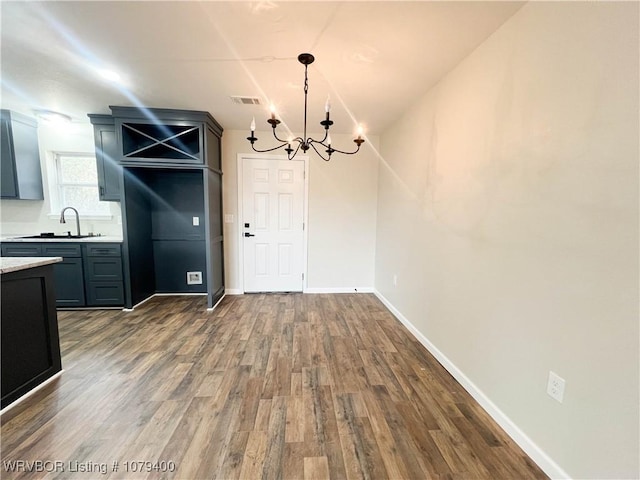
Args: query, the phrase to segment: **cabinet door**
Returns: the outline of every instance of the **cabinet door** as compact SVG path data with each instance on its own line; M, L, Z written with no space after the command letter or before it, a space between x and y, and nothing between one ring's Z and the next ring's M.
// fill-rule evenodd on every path
M1 130L0 145L1 150L0 157L0 163L1 167L0 176L1 188L0 190L2 198L17 198L18 193L12 141L9 118L3 112L0 125Z
M118 153L118 148L116 134L114 125L94 125L94 129L97 169L100 200L107 201L121 201L120 184L120 177L122 174L122 167L117 163Z
M85 306L84 277L82 263L82 258L78 257L76 258L66 258L60 263L54 264L54 283L56 295L56 307L80 307Z
M104 281L122 281L122 263L120 257L91 257L86 259L87 273L87 282Z
M2 175L0 197L5 198L33 200L44 200L37 131L37 122L33 119L23 115L3 109L1 113L2 123L2 143L0 163L2 167L1 171Z

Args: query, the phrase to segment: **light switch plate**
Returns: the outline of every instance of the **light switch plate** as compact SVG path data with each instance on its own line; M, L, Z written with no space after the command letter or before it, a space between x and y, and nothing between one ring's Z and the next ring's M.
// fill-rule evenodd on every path
M234 215L232 214L226 214L225 213L224 218L225 223L234 223Z
M193 218L193 226L199 226L200 224L199 217L195 216Z

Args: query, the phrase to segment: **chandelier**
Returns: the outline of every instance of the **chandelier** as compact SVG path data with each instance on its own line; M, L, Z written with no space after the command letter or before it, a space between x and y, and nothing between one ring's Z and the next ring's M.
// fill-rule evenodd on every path
M305 153L311 148L325 161L329 161L334 152L350 155L354 154L358 152L362 143L364 143L362 127L358 128L358 136L353 141L356 143L357 147L353 152L347 152L333 148L329 129L334 122L330 118L330 102L328 97L325 106L326 118L319 123L324 127L325 131L324 136L322 140L316 140L307 136L307 111L308 81L307 70L309 65L315 61L314 56L309 53L303 53L298 56L298 61L305 66L304 95L304 123L303 136L286 140L279 138L276 132L276 127L282 122L276 118L274 106L271 107L271 118L266 121L271 125L274 138L281 143L277 147L264 150L259 150L255 148L254 143L258 140L255 136L255 118L252 120L250 128L251 132L251 136L247 138L255 152L262 153L273 151L282 148L286 151L289 160L293 159L300 149ZM319 150L324 150L327 155L323 155Z

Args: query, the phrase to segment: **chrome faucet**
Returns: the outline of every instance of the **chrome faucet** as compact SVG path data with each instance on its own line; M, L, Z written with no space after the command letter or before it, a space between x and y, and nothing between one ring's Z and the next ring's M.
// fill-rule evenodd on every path
M66 210L71 209L74 213L75 211L76 218L77 236L80 237L81 235L80 229L79 214L77 210L75 208L71 207L66 207L62 209L60 219L60 223L66 223L65 217L64 215Z

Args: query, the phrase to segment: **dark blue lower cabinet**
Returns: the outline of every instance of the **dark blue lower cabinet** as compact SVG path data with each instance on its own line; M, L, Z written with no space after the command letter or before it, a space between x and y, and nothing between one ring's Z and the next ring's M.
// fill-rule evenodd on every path
M85 248L85 256L84 263L85 267L87 306L95 307L102 306L124 306L123 271L121 253L121 246L118 244L88 244Z
M80 307L85 306L85 286L82 262L82 258L79 257L75 258L64 258L62 262L54 264L54 281L56 296L56 306L59 308L72 307Z
M0 245L2 256L62 257L63 261L53 265L54 285L57 308L101 307L99 306L111 307L124 306L123 267L122 269L121 245L116 243L79 243L65 242L49 243L15 242Z

